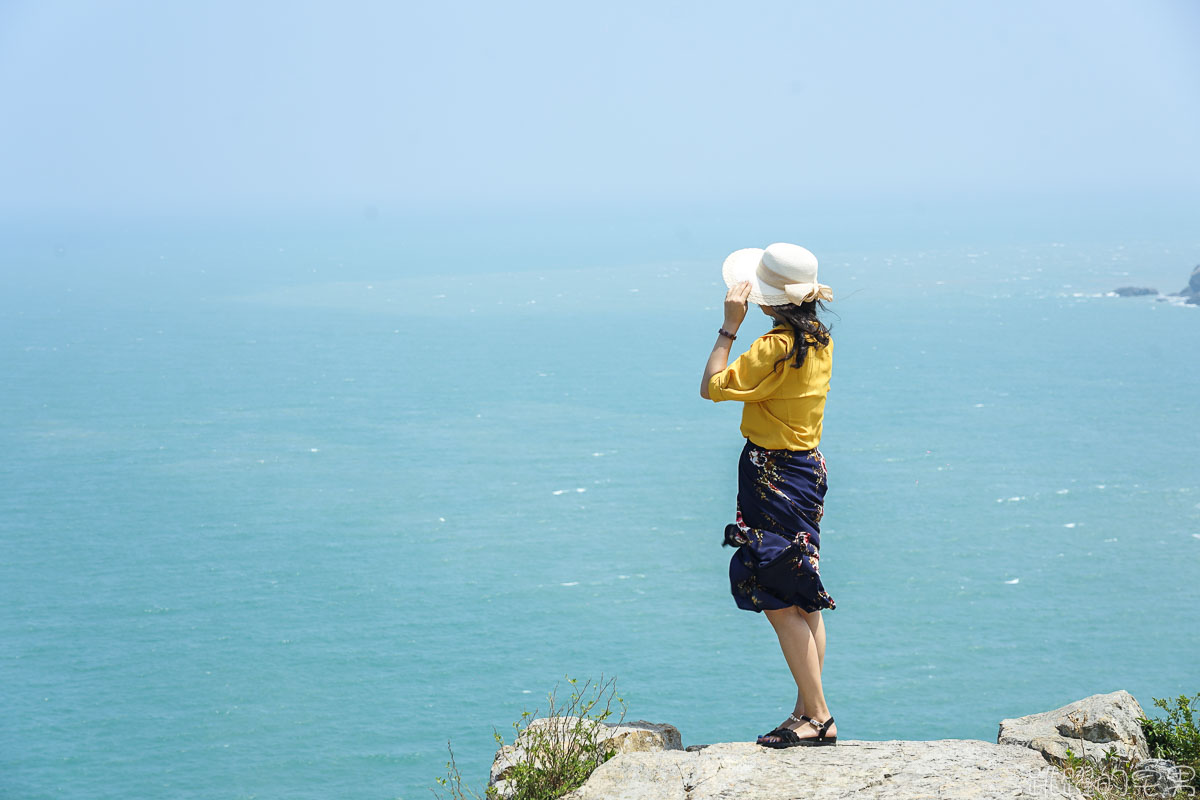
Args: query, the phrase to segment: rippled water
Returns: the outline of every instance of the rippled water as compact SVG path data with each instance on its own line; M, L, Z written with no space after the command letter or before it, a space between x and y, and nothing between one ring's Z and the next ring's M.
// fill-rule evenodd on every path
M719 260L500 269L443 277L409 269L342 276L334 268L257 271L246 249L193 258L186 274L116 262L116 254L15 254L28 270L0 306L1 397L0 555L0 795L27 798L186 797L421 798L443 770L448 739L468 779L482 782L495 747L490 733L536 707L563 676L615 676L631 717L675 723L688 743L752 738L782 720L794 691L767 620L732 605L720 535L733 510L739 407L698 399L699 376L720 319ZM837 357L822 446L831 474L822 539L822 575L839 608L827 614L826 694L844 739L994 737L998 721L1124 687L1142 701L1198 691L1200 566L1200 308L1102 294L1120 284L1183 285L1200 246L1042 244L822 254L822 279L835 287Z

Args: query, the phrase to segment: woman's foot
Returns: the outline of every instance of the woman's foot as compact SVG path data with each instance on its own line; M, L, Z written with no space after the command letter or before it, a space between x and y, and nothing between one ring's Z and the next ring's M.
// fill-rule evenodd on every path
M820 728L825 721L829 720L829 715L810 722L804 720L802 712L793 712L785 722L777 727L791 729L799 739L816 739L820 732ZM776 743L784 741L784 737L773 734L766 734L758 736L758 743ZM825 731L824 738L829 739L835 738L837 733L836 722Z
M795 711L789 715L787 719L773 730L784 728L795 731L801 728L807 724L800 717L803 711ZM782 737L773 733L759 735L757 738L758 742L769 742L773 743L782 741Z

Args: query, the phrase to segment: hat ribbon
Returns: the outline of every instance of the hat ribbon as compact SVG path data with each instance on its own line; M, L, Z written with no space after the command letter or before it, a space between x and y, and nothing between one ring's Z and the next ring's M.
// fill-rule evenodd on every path
M790 300L794 303L801 303L819 299L826 301L832 301L833 297L832 288L826 285L812 282L810 283L798 283L785 285L784 290Z
M793 303L802 303L817 299L832 301L833 296L831 287L814 281L803 283L790 283L786 277L771 270L760 262L757 269L758 276L760 280L773 288L782 289Z

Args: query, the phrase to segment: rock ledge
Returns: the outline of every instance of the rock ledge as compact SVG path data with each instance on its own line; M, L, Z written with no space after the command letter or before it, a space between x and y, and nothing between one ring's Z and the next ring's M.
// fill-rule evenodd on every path
M931 798L962 798L966 800L1041 800L1052 798L1082 800L1083 795L1037 752L1021 746L995 744L981 740L955 739L927 741L839 741L836 745L775 750L747 742L713 744L694 751L645 752L621 754L601 765L581 788L565 796L564 800L790 800L804 796L826 800L884 798L891 800L927 800Z
M600 724L599 739L610 742L618 754L597 768L584 785L563 800L785 800L808 797L830 800L868 798L916 800L961 798L965 800L1083 800L1084 795L1068 781L1058 767L1068 749L1097 762L1109 749L1140 764L1150 756L1138 719L1145 716L1140 704L1125 690L1090 696L1053 710L1001 721L996 743L973 739L867 741L838 739L835 745L771 749L747 741L683 746L676 727L639 720L618 725ZM490 780L500 797L512 796L514 789L509 779L514 762L531 757L524 747L531 743L520 738L514 746L505 746L497 753ZM530 723L533 729L552 729L556 725L574 725L578 718L564 718L557 722L541 718Z

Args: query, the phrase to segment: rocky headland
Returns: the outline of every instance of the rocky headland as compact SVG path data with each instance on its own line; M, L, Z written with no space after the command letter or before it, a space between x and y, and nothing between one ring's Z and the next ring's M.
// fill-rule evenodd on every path
M1200 265L1197 265L1192 272L1187 286L1175 296L1185 296L1188 303L1200 305Z
M1182 298L1184 303L1194 305L1200 305L1200 264L1193 269L1188 283L1181 291L1165 296L1161 295L1157 289L1146 287L1127 286L1114 289L1111 294L1121 297L1130 297L1154 295L1158 295L1160 301L1165 301L1171 298Z
M796 798L887 798L891 800L946 798L1013 800L1019 798L1082 800L1084 796L1058 769L1068 749L1095 762L1109 750L1147 765L1147 775L1155 778L1145 738L1137 719L1145 716L1140 704L1126 691L1091 696L1056 709L1000 721L996 742L971 739L865 741L841 738L832 746L771 749L747 741L684 746L678 729L668 724L639 721L605 726L604 736L618 753L598 767L583 786L564 797L568 800L789 800ZM513 794L509 779L514 764L525 756L519 738L516 745L504 746L496 755L489 782L503 798ZM573 724L578 718L536 719L532 725ZM1170 762L1163 762L1161 780L1174 780Z

